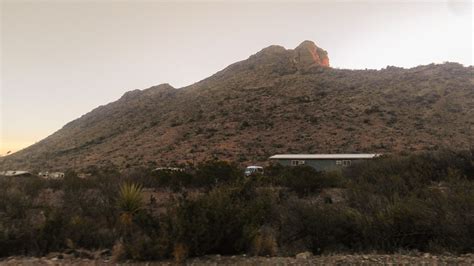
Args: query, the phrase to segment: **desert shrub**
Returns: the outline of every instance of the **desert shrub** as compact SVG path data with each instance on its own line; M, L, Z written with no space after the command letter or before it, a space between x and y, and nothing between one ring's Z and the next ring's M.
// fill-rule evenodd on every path
M340 172L318 172L313 168L308 166L288 167L277 165L273 165L266 169L265 176L267 176L260 179L262 184L269 184L281 186L285 186L298 193L299 195L304 196L318 191L325 188L338 187L344 186L345 180Z
M301 166L299 167L293 167L287 168L285 172L281 176L282 180L281 182L286 186L300 194L306 195L312 192L314 192L321 187L318 179L319 173L312 168L308 166Z
M115 235L114 230L116 213L118 213L117 208L114 201L110 198L110 194L102 192L100 187L91 187L91 181L77 179L75 180L69 180L70 184L65 184L63 202L61 206L52 209L45 213L46 219L45 224L41 227L38 241L41 243L40 248L40 253L45 253L66 248L66 243L70 242L73 247L80 248L86 248L93 249L111 247L115 241ZM108 187L113 190L113 185ZM72 186L76 183L77 187Z
M117 202L120 212L120 222L119 226L120 238L120 242L116 243L117 249L117 256L123 259L146 260L160 259L169 256L169 240L167 238L168 233L165 231L166 227L161 228L162 224L158 218L150 213L145 207L143 200L142 189L141 185L134 183L125 183L120 186L119 196Z
M312 204L302 200L297 200L293 199L288 201L281 206L280 222L281 224L281 232L280 241L290 246L294 243L302 241L304 246L300 252L309 249L314 253L319 254L326 252L337 252L351 250L356 251L362 249L363 229L363 215L354 209L340 206L335 208L331 205L322 205Z
M64 227L68 230L65 234L65 242L69 244L69 248L73 247L82 248L94 249L111 247L115 241L116 235L112 228L107 227L105 221L100 221L103 217L99 218L100 220L90 216L82 216L76 215L67 220L67 225Z
M146 179L151 181L144 183L145 186L150 187L168 187L175 191L178 191L184 187L190 187L193 183L193 175L185 171L157 171L152 173L153 174Z
M121 227L117 222L119 215L119 205L123 210L133 214L135 228L147 228L147 234L151 233L146 224L157 224L156 220L148 223L143 221L147 219L139 219L134 204L118 204L117 200L119 192L117 181L107 174L84 180L72 175L67 177L63 180L57 180L54 184L55 188L64 192L59 204L47 205L35 205L34 197L38 194L36 187L47 188L51 181L36 179L40 182L32 182L28 184L8 181L4 186L0 187L0 199L0 256L6 256L14 254L43 255L52 251L59 251L69 248L85 248L90 249L111 248L120 237ZM137 245L144 254L154 252L142 245ZM138 244L149 242L142 241ZM36 189L31 190L29 186Z
M64 235L66 223L65 218L61 215L57 215L57 212L51 212L46 215L46 219L45 221L36 232L36 237L28 240L34 241L37 249L37 254L45 254L50 251L55 250L62 250L65 246L65 239ZM27 244L25 248L27 248Z
M350 181L347 187L348 205L362 213L367 218L364 226L366 228L364 247L389 251L400 249L436 250L440 252L444 250L466 251L471 249L473 233L471 229L473 221L474 205L472 175L472 152L465 152L455 153L442 151L431 153L425 153L406 156L394 156L380 159L354 166L351 171L346 173Z
M435 187L424 191L421 197L433 214L434 217L430 220L430 225L433 231L434 236L428 244L427 249L439 252L446 250L454 252L471 252L474 245L474 186L473 182L464 177L450 177L451 181L444 187Z
M460 171L460 173L468 178L474 178L474 156L473 151L456 152L448 151L435 152L407 155L409 156L383 156L375 160L368 161L358 164L354 164L346 174L352 180L375 184L379 184L380 177L384 177L397 175L405 181L409 189L413 189L428 184L433 181L445 181L449 171L456 169Z
M114 245L117 247L117 260L133 259L134 260L153 260L165 258L170 256L168 235L165 228L161 228L162 222L143 209L142 211L137 212L132 218L132 221L127 225L126 230L121 230L120 241Z
M219 183L227 183L232 182L238 180L242 177L242 174L238 167L235 164L224 161L209 161L207 162L201 163L196 167L193 180L192 181L192 185L199 187L211 187Z
M252 186L244 183L234 187L228 186L217 187L201 198L195 201L184 200L174 214L173 223L173 236L174 242L185 246L188 250L191 256L216 253L221 254L233 254L245 251L253 239L257 231L265 222L268 217L271 206L271 202L269 198L263 195L258 195Z
M1 180L0 195L0 256L7 256L19 252L23 253L28 251L28 244L30 241L33 234L31 223L28 219L28 210L32 208L31 198L14 182L11 180L6 179Z
M41 179L34 177L28 177L23 180L22 181L22 189L25 193L31 197L36 197L42 189L46 187L47 185L47 181L43 179Z
M376 249L390 251L394 251L398 249L413 249L426 250L426 246L434 236L432 228L430 225L433 214L432 210L427 207L425 202L415 198L404 198L406 199L397 200L384 206L369 217L366 227L370 229L370 233L365 236L368 241L366 245L371 246Z
M347 201L344 205L312 205L302 199L285 201L280 208L280 242L289 247L294 242L303 242L306 247L317 253L347 250L380 250L392 252L401 249L415 249L425 251L443 252L447 250L453 252L472 252L473 241L474 187L472 181L472 151L456 153L443 151L432 153L426 153L404 156L391 156L355 165L343 173L344 177L342 183L345 188ZM280 166L279 172L285 172Z

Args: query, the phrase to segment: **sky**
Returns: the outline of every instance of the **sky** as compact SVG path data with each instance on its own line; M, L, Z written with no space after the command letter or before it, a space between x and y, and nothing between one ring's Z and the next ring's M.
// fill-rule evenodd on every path
M406 67L449 61L458 62L466 66L473 64L473 7L471 1L290 1L218 1L208 2L194 1L186 2L86 0L80 1L67 0L45 1L0 0L0 157L9 151L15 152L36 142L59 130L62 126L99 106L116 100L127 91L146 88L163 83L169 83L177 89L203 79L237 61L243 60L267 46L275 44L292 49L305 40L312 40L320 47L328 51L331 67L350 69L380 69L388 65Z

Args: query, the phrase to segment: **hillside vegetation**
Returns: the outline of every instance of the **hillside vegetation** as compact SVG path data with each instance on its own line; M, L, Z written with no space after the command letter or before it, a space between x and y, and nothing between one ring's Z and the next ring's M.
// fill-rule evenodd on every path
M277 153L341 153L364 152L393 153L434 150L447 147L462 149L472 147L474 139L474 69L456 63L434 64L407 69L390 67L380 70L351 70L330 68L326 51L307 41L292 51L279 46L270 46L243 61L233 64L212 76L187 87L176 89L167 84L128 92L115 102L100 107L69 123L52 135L34 145L0 160L0 169L50 170L79 169L94 165L113 165L121 169L132 167L153 165L164 166L187 162L195 163L215 158L243 163L263 163L270 156Z
M444 152L414 154L405 156L384 156L368 162L352 166L342 173L319 173L308 167L290 167L270 166L266 175L244 180L241 170L226 162L210 161L184 172L152 172L148 169L135 170L125 174L111 168L95 168L93 176L82 180L70 171L64 180L44 180L36 178L16 179L0 178L0 256L22 255L41 256L51 252L77 253L84 249L93 250L109 249L116 260L130 259L139 260L164 259L172 258L181 261L188 257L210 254L238 254L286 256L309 250L316 254L330 254L334 252L397 252L403 250L438 253L449 252L460 253L473 252L474 242L474 151Z

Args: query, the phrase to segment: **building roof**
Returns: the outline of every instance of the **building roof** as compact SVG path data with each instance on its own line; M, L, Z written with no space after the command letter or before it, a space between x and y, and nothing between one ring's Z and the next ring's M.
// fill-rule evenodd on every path
M250 169L252 168L255 169L263 169L263 167L262 166L258 166L253 165L245 167Z
M321 160L342 159L371 159L380 156L380 154L278 154L273 156L272 156L268 159L317 159Z
M27 171L13 171L9 170L11 171L2 171L0 172L0 176L18 176L27 175L31 175L31 173Z

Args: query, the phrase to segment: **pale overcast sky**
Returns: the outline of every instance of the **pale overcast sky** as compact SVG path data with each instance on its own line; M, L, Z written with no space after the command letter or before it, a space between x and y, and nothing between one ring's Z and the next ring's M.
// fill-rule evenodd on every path
M293 48L306 39L312 40L319 46L327 50L333 67L354 69L381 68L390 65L405 67L450 61L472 66L473 58L472 48L473 42L472 5L470 1L461 2L443 1L374 1L272 2L191 2L167 3L156 1L15 1L1 0L1 33L0 148L0 155L23 148L48 136L68 122L98 106L115 100L128 90L141 89L162 83L168 83L177 88L191 84L209 76L230 64L243 59L272 44Z

